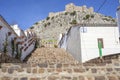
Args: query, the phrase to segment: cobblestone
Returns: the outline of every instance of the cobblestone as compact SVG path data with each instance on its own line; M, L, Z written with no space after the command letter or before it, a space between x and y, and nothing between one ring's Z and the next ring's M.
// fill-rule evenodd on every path
M17 69L18 72L24 72L24 69L22 68Z
M111 80L118 80L117 77L113 76L108 76L108 79Z
M78 78L77 77L73 77L73 80L78 80Z
M31 73L31 68L27 68L27 73Z
M63 71L65 71L69 73L72 73L72 69L68 69L70 68L66 69L63 69Z
M86 80L94 80L94 77L90 76L86 78L88 79Z
M57 68L61 68L62 66L62 64L57 64Z
M13 68L9 68L8 71L9 74L11 74L15 71L14 70Z
M43 69L39 69L39 73L44 73L46 71Z
M14 78L13 80L18 80L18 78Z
M44 63L42 63L37 65L41 68L47 68L48 66L48 64Z
M26 77L24 77L19 80L28 80L28 78Z
M37 69L35 69L37 68L33 69L32 73L36 74L37 73Z
M106 76L95 76L95 80L106 80L105 77Z
M115 68L116 71L120 71L120 68Z
M79 80L85 80L83 76L79 76Z
M107 68L105 69L109 72L113 71L113 69L111 68Z
M85 72L85 69L80 69L82 68L76 69L78 68L74 69L74 72L81 73Z
M97 73L97 69L93 68L95 69L91 69L92 74L93 73Z
M2 72L7 72L7 68L5 67L3 67L2 70Z
M50 76L49 75L48 80L56 80L60 78L55 76L54 76Z
M64 79L68 80L73 79L69 76L70 77L66 76L62 76L62 79Z
M37 80L37 78L30 78L30 80Z
M57 68L56 71L57 72L62 72L62 69L61 68Z
M10 79L12 78L8 77L5 76L0 79L2 80L12 80Z

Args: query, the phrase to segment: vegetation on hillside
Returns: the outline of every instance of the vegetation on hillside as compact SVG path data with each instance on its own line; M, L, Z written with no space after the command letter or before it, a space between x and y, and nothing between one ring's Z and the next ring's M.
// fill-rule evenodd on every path
M76 20L71 20L73 21L69 23L71 24L77 24L77 21Z
M103 24L116 24L116 20L110 16L105 16L99 13L91 12L93 13L83 11L83 12L78 11L68 12L64 11L66 12L60 12L59 14L59 11L57 16L55 13L55 16L51 16L50 18L50 16L46 17L47 18L43 20L35 23L33 26L35 27L33 28L34 27L30 27L37 33L41 36L41 39L50 39L52 37L57 40L60 33L65 33L71 26L81 23L79 24L87 22L85 23L88 23L88 20L90 24L98 24L96 23Z

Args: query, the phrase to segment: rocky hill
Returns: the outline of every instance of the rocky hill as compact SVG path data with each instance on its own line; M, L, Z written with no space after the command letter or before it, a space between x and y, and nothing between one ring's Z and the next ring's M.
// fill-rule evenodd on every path
M57 40L59 36L60 32L61 33L67 32L65 31L67 30L72 26L76 24L88 23L95 24L116 24L116 20L110 16L106 16L102 14L94 12L94 9L92 7L88 8L85 6L77 6L72 3L69 4L65 6L65 11L58 12L54 13L53 12L49 13L49 16L45 19L41 21L36 22L31 28L32 29L36 32L38 36L40 36L41 39L53 39Z

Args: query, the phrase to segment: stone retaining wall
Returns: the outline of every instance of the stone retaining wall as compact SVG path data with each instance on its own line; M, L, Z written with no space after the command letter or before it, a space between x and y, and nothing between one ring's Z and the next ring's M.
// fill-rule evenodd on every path
M120 56L119 54L106 56L103 57L103 60L102 60L98 58L94 59L82 64L83 63L79 63L74 60L71 55L68 54L63 50L55 48L56 49L50 48L40 48L42 49L38 49L32 53L28 60L27 59L24 63L18 62L20 63L15 62L9 63L0 63L0 80L120 80Z
M62 63L54 64L47 64L43 63L39 64L29 64L23 63L25 64L16 63L10 64L12 63L1 64L0 73L0 80L120 80L120 62L117 60L113 60L111 64L95 65L91 65L77 64L60 64Z

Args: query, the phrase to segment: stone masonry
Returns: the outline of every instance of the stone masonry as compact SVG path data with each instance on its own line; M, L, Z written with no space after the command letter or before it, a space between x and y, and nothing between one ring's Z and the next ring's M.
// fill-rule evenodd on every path
M92 60L82 64L78 62L74 59L73 59L71 55L67 53L63 50L56 48L57 49L51 48L42 48L38 49L30 56L26 59L25 63L1 63L0 68L0 80L120 80L120 59L119 54L115 55L113 56L115 57L104 57L103 60L97 59L96 58L97 62L96 64L95 61L96 60ZM110 62L107 62L108 61Z
M82 6L82 7L74 5L73 3L69 3L71 4L67 4L65 7L65 11L68 12L78 11L83 12L87 12L85 11L90 12L92 12L90 13L94 12L94 11L93 7L87 8L86 5Z
M49 13L49 17L51 17L59 15L64 13L67 12L79 11L80 12L88 12L93 13L94 12L94 8L93 7L87 8L87 6L85 5L81 6L77 6L72 3L68 4L65 6L65 11L59 12L55 12L57 13L51 12Z

